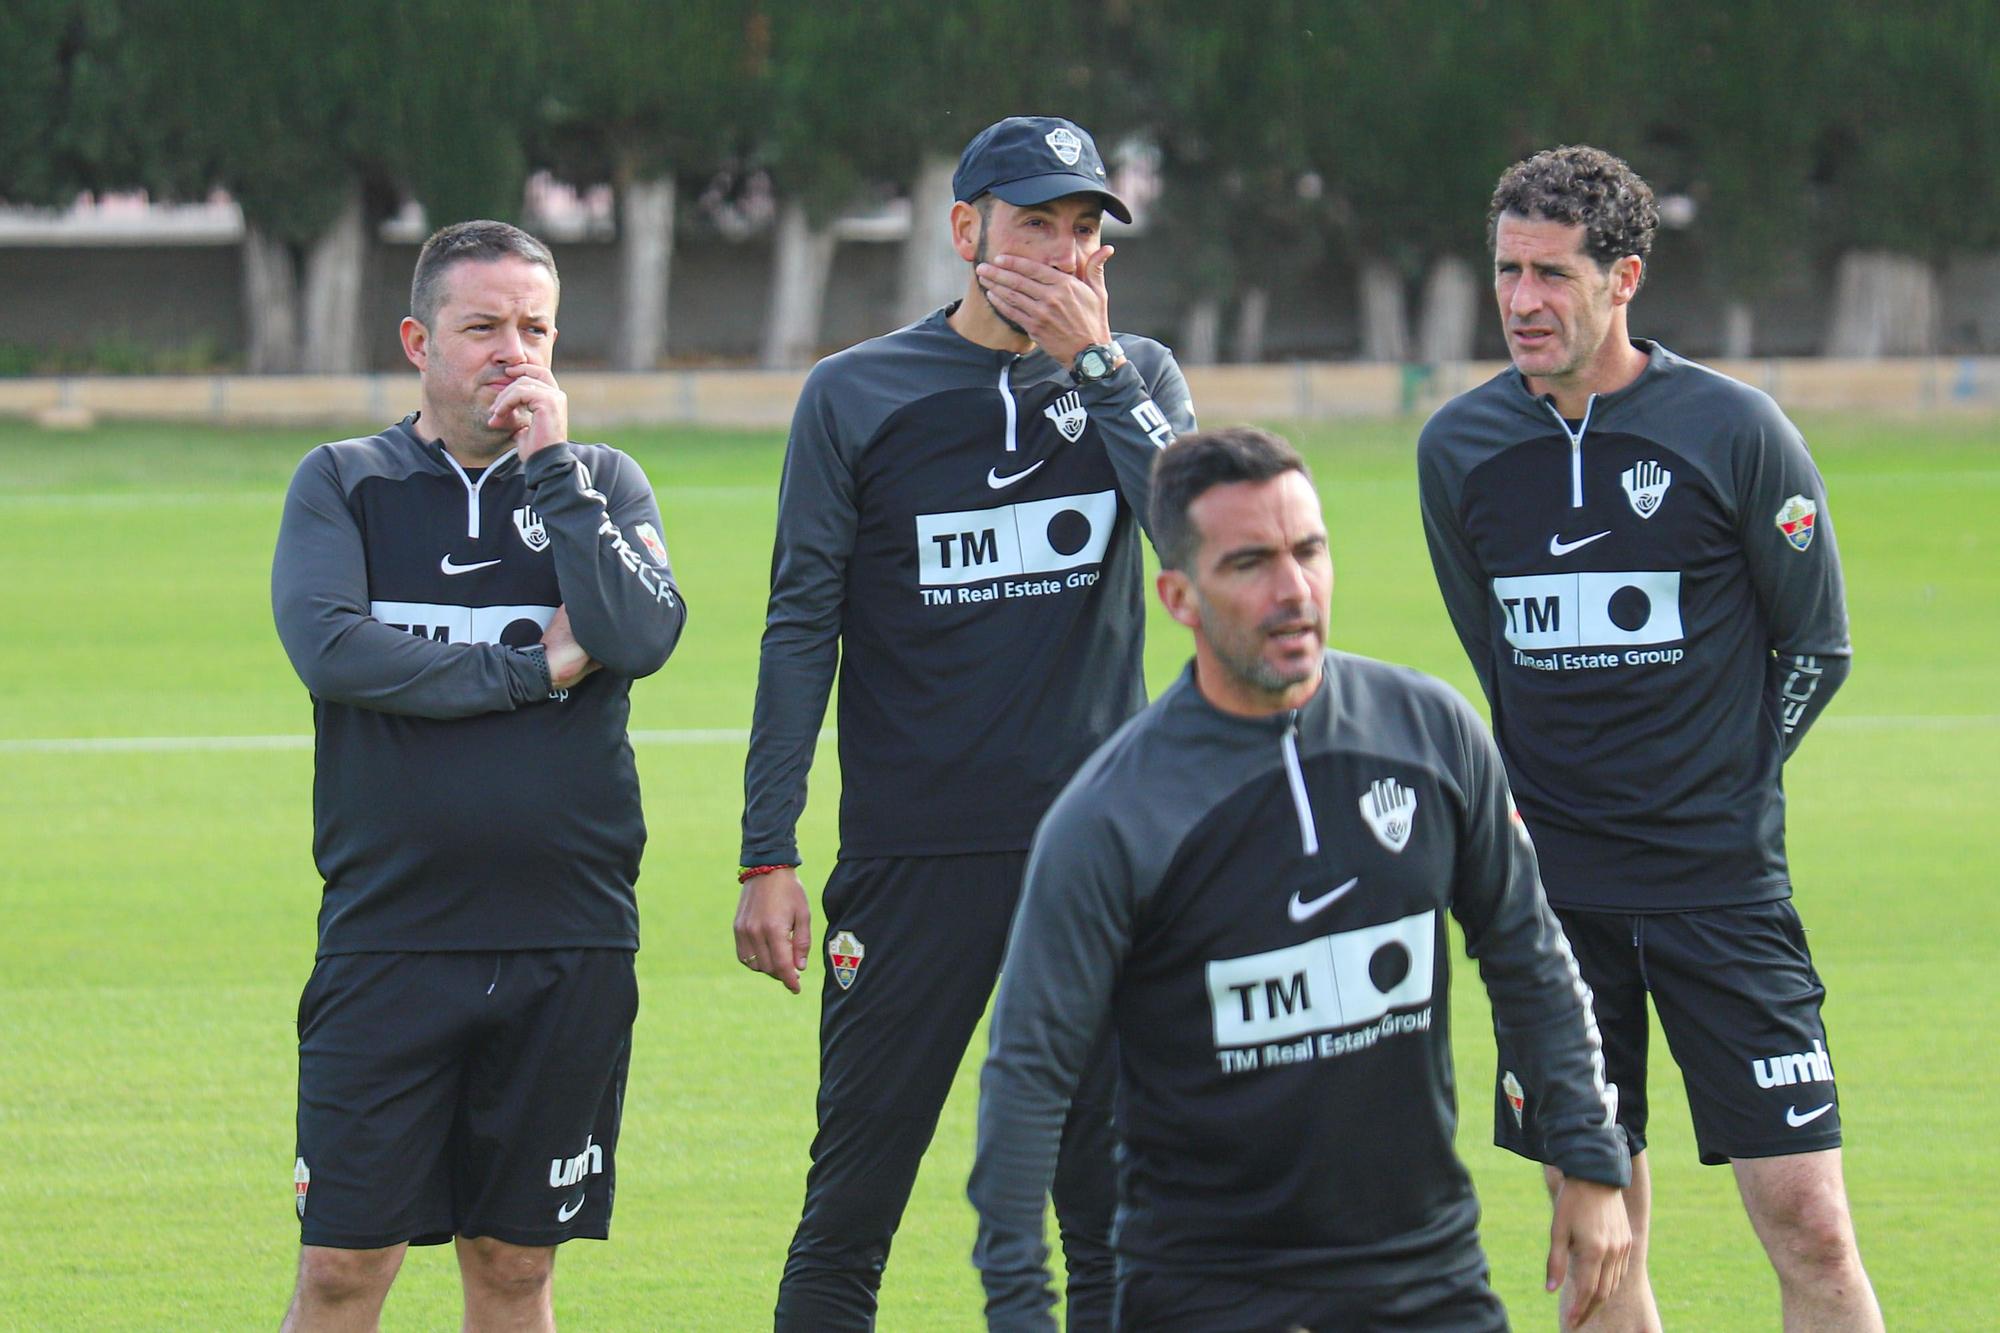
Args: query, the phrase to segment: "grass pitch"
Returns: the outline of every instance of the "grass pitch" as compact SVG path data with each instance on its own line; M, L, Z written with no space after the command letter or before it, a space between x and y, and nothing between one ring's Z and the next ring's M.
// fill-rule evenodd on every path
M266 578L283 487L310 437L119 426L71 436L0 424L0 553L8 628L0 646L0 1329L230 1329L274 1326L289 1290L296 1245L291 1186L295 1003L310 965L318 887L309 859L310 708L271 631ZM2000 1277L1991 1261L2000 1187L1996 858L2000 695L2000 458L1990 421L1808 421L1846 560L1857 653L1856 673L1788 772L1795 883L1823 976L1848 1133L1847 1176L1865 1257L1893 1327L1978 1330L2000 1319ZM812 1125L817 1001L743 972L731 947L742 744L664 742L643 733L748 726L782 441L770 435L629 431L612 436L649 469L693 619L676 657L632 696L651 838L642 885L642 989L613 1241L566 1247L558 1264L557 1309L573 1329L763 1328L799 1202ZM1299 428L1326 502L1338 567L1332 638L1343 647L1412 663L1474 689L1433 587L1416 518L1410 421ZM1670 1327L1709 1330L1776 1328L1777 1293L1726 1172L1697 1166L1678 1080L1663 1066L1653 1078L1654 1280ZM964 1330L979 1326L966 1178L979 1044L966 1063L896 1244L882 1299L883 1330ZM1539 1291L1548 1214L1536 1172L1485 1143L1491 1043L1477 976L1462 967L1454 1002L1465 1116L1460 1145L1479 1184L1496 1284L1520 1327L1552 1326L1552 1302ZM448 1251L413 1251L384 1316L393 1331L455 1327L460 1298ZM814 887L831 860L837 774L824 751L802 833ZM1156 690L1185 659L1185 634L1158 620L1148 656Z

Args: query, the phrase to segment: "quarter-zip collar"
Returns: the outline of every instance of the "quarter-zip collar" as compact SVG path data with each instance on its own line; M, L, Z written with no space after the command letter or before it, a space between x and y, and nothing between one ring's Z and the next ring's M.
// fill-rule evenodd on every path
M1658 375L1668 356L1661 345L1650 340L1633 338L1631 344L1647 353L1647 365L1632 382L1613 392L1589 396L1582 420L1573 428L1560 411L1552 394L1535 395L1528 386L1527 377L1515 367L1509 371L1525 406L1532 411L1542 411L1555 420L1570 443L1570 508L1580 508L1584 505L1582 458L1585 437L1594 419L1602 426L1605 417L1631 398Z
M412 413L391 429L400 429L414 445L440 463L458 478L466 492L467 517L466 536L472 540L481 536L480 494L486 483L512 466L519 465L515 449L505 451L482 469L476 481L443 444L442 440L423 440L414 427L420 413Z
M1201 694L1194 661L1183 672L1182 683L1205 724L1223 735L1235 736L1244 746L1267 747L1284 774L1299 828L1301 850L1306 857L1317 855L1320 847L1315 818L1304 779L1302 753L1301 735L1309 737L1322 736L1330 731L1339 702L1338 674L1333 650L1323 650L1320 685L1299 707L1261 716L1250 717L1223 711Z
M1025 353L987 347L967 338L949 323L950 317L962 303L956 301L933 312L918 327L947 339L970 360L988 365L1001 398L1005 414L1004 447L1008 453L1018 452L1019 420L1016 386L1042 383L1054 378L1064 378L1068 373L1036 344Z

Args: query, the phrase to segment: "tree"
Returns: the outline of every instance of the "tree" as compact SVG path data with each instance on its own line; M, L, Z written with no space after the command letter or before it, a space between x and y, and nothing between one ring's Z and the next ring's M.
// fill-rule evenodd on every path
M821 6L809 0L771 0L771 122L762 155L778 184L781 200L774 255L775 279L763 359L771 365L801 364L815 350L824 285L834 246L831 221L871 192L907 191L911 196L911 229L897 301L906 317L915 317L963 287L963 266L943 247L952 162L966 141L987 124L1011 114L1061 114L1088 124L1098 106L1094 60L1108 22L1080 19L1075 7L1050 0L971 0L943 7L925 0L885 0L867 7ZM1105 126L1092 125L1093 133L1104 147Z
M130 33L149 73L142 90L145 108L191 176L228 190L243 208L246 311L250 369L352 371L361 368L360 291L367 242L365 196L390 111L387 92L411 73L395 67L390 46L380 39L390 7L378 0L321 10L224 0L188 8L149 0L130 7Z
M1652 17L1648 82L1660 100L1654 128L1662 168L1648 173L1656 189L1683 189L1697 206L1690 238L1699 245L1706 283L1724 311L1724 353L1738 358L1753 354L1752 303L1803 273L1809 263L1814 213L1813 175L1821 158L1832 89L1825 80L1824 33L1818 25L1798 22L1797 6L1784 0L1743 0L1730 6L1659 6Z
M1835 301L1825 348L1832 355L1926 354L1936 350L1940 301L1935 264L1953 249L1991 246L2000 239L2000 218L1993 206L2000 193L2000 15L1980 0L1953 0L1915 10L1850 3L1832 6L1821 26L1831 61L1827 82L1841 94L1831 101L1827 150L1820 165L1821 211L1818 231L1838 257Z
M645 371L657 366L668 345L667 312L679 184L683 179L701 183L738 158L761 119L757 86L763 18L755 8L733 0L687 0L670 7L619 0L579 0L568 5L540 7L540 48L548 52L546 94L541 100L541 148L548 165L572 181L611 181L617 197L621 270L618 368Z
M1406 360L1414 350L1406 318L1409 286L1430 268L1415 348L1426 362L1468 358L1485 251L1484 218L1499 172L1526 154L1562 143L1588 142L1627 156L1646 128L1639 52L1643 49L1647 10L1639 0L1618 0L1554 12L1545 7L1380 5L1363 0L1318 0L1313 28L1328 38L1314 43L1310 86L1322 91L1321 113L1306 120L1312 164L1327 183L1327 216L1354 254L1360 282L1363 357L1378 360Z
M170 193L186 183L132 90L149 72L132 37L124 6L109 0L51 0L0 9L0 49L8 53L10 72L0 83L0 198L19 205L64 205L85 190L151 188Z
M1182 359L1197 364L1218 360L1222 305L1233 294L1238 296L1237 360L1261 360L1269 290L1293 283L1319 251L1321 239L1312 216L1316 178L1310 177L1302 126L1313 111L1307 85L1311 48L1318 40L1307 4L1283 0L1224 16L1197 0L1173 0L1152 8L1132 28L1135 82L1149 89L1147 130L1160 149L1164 187L1157 211L1161 243L1172 255L1188 312L1183 334Z

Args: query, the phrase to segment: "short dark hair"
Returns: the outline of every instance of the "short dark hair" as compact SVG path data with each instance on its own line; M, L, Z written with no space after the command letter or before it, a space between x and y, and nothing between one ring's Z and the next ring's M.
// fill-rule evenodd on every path
M1296 449L1282 437L1258 427L1245 425L1192 433L1178 438L1157 455L1152 466L1150 516L1153 539L1163 567L1187 571L1201 539L1189 514L1192 504L1208 490L1223 484L1264 481L1294 470L1311 482L1311 472Z
M443 299L443 280L447 272L458 263L471 261L488 262L511 256L546 268L559 296L560 280L555 262L547 246L526 231L501 221L473 220L448 225L434 232L425 242L419 254L413 274L410 297L410 315L429 328Z
M1585 227L1584 249L1603 269L1628 254L1640 257L1642 284L1659 218L1651 188L1626 162L1608 152L1585 145L1565 145L1543 151L1513 165L1500 177L1491 200L1488 219L1489 252L1496 247L1498 221L1503 213Z

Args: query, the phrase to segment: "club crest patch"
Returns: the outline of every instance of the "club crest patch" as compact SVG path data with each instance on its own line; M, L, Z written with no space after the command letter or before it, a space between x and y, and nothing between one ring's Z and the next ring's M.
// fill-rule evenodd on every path
M1087 412L1081 403L1079 391L1072 391L1062 395L1042 412L1056 427L1067 442L1074 443L1082 436L1087 424Z
M865 947L851 932L843 930L836 933L828 940L827 949L834 978L843 990L850 988L854 982L865 955Z
M1786 500L1773 519L1777 528L1793 548L1801 552L1806 551L1812 543L1817 510L1813 500L1803 495L1795 495Z
M1078 135L1066 127L1059 126L1044 137L1045 141L1059 160L1066 166L1074 166L1079 161L1082 149L1082 142Z
M643 521L634 525L634 533L655 564L664 567L668 564L668 556L665 546L656 529L648 522Z
M294 1174L295 1194L295 1210L302 1220L306 1210L311 1173L305 1160L301 1155L296 1161Z
M549 540L542 518L531 506L522 506L513 510L512 518L521 540L531 551L540 552L548 548Z
M1673 473L1657 462L1648 460L1637 463L1621 473L1621 481L1632 509L1641 519L1650 519L1660 508L1673 477Z
M1374 836L1389 852L1399 854L1408 843L1412 833L1417 800L1415 793L1392 778L1375 780L1359 800L1361 814Z
M1502 1090L1518 1128L1522 1128L1524 1123L1525 1097L1524 1091L1513 1071L1509 1070L1504 1073L1502 1081Z

